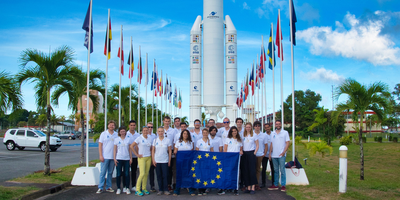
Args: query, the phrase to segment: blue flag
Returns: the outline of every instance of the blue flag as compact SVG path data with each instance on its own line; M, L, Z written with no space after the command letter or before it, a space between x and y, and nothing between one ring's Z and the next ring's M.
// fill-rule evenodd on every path
M85 38L84 46L87 48L88 48L89 38L89 20L91 12L91 3L90 1L89 5L84 22L82 28L82 29L86 31ZM90 49L90 53L94 52L93 51L93 20L91 20L91 28Z
M296 24L297 20L294 7L293 2L293 0L291 0L291 19L292 25L291 29L292 27L293 41L293 45L296 45L295 32L296 34L296 27L295 22ZM290 41L290 36L289 39Z
M230 189L238 189L239 163L239 153L215 152L193 151L178 151L176 158L176 173L177 171L176 179L178 188L207 188Z
M276 65L275 52L275 48L273 52L272 53L272 48L274 44L273 43L272 32L272 28L271 30L269 40L267 53L269 58L269 69L271 69L272 70ZM272 62L274 61L274 66L272 66Z

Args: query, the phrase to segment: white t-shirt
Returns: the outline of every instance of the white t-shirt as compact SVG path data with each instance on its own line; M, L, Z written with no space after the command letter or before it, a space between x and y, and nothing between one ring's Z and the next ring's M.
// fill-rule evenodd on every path
M271 142L273 147L271 155L272 158L279 158L282 156L279 156L284 150L287 141L290 141L289 133L285 130L281 129L281 131L278 135L274 130L271 134ZM285 155L286 157L286 152Z
M113 131L115 132L112 134L109 133L107 129L106 131L102 132L99 139L99 143L101 143L103 144L102 151L104 160L105 159L115 159L113 158L114 144L114 140L119 137L117 132Z
M118 146L117 147L116 158L118 160L130 160L129 151L129 147L131 143L131 142L130 138L126 137L125 137L123 141L121 137L119 137L114 140L114 145Z
M170 127L169 126L168 130L164 129L165 132L164 137L168 138L170 142L171 147L173 145L173 141L175 136L176 130Z
M127 131L127 133L126 137L130 138L130 143L132 144L140 135L139 133L135 131L133 135L130 131ZM136 155L132 153L132 157L134 158L138 158L137 157Z
M251 151L255 150L256 146L256 143L254 143L258 140L253 131L253 135L252 137L249 133L247 136L242 138L243 146L243 151Z
M256 154L257 157L261 156L265 156L264 153L265 148L265 144L269 143L268 142L267 137L265 133L261 132L258 134L257 135L254 131L253 133L255 137L256 136L258 140L259 146L258 150Z
M202 137L203 139L202 130L200 130L198 134L195 132L191 132L191 134L192 140L194 144L197 144L197 141L201 139Z
M211 143L212 148L213 146L213 151L216 152L220 152L219 149L219 147L223 147L224 145L221 138L216 136L215 135L214 139L210 138L212 137L210 136L208 137Z
M181 132L176 131L174 138L173 143L174 144L179 141L180 136Z
M231 129L226 130L225 127L223 127L219 129L216 136L217 136L221 137L223 141L228 137L229 131Z
M188 151L193 150L193 142L183 142L185 141L179 142L179 139L175 144L175 148L177 148L179 152L180 151Z
M268 149L266 154L265 157L269 157L270 145L271 147L270 143L271 145L271 136L269 135L265 132L268 145Z
M135 140L136 144L138 144L139 151L138 154L142 155L144 157L150 157L151 155L151 150L152 142L153 138L149 136L148 135L147 139L142 136L144 135L142 135Z
M210 151L211 147L212 147L211 144L211 142L208 138L206 142L205 143L203 139L199 139L201 140L198 140L196 144L196 148L199 148L199 151Z
M163 141L162 139L161 141L160 138L156 138L153 142L153 146L155 147L155 153L154 158L156 163L168 163L169 159L168 147L171 147L170 141L169 139L164 137Z
M242 139L243 137L243 136L245 128L243 127L242 126L242 130L239 131L239 134Z
M238 142L236 139L232 138L227 138L224 143L225 144L227 145L227 152L240 152L240 147L242 147L242 142Z

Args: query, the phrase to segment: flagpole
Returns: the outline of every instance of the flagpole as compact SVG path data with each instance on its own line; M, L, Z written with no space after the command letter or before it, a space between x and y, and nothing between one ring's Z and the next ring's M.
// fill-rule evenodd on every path
M122 71L121 67L122 61L122 50L120 47L119 54L121 55L120 58L120 62L119 69L120 67L119 80L119 102L118 106L119 112L119 121L118 126L121 126L121 75ZM121 45L122 43L122 26L121 24L120 43Z
M284 110L283 87L283 62L282 41L282 33L281 26L280 13L280 9L278 9L278 13L279 29L279 36L278 36L280 39L279 45L280 47L279 52L280 50L280 64L281 80L280 79L281 85L281 117L282 127L284 131Z
M154 127L154 92L156 92L152 90L154 90L155 77L154 74L155 76L155 70L154 72L155 66L154 68L155 64L155 58L153 61L153 68L152 79L153 87L150 89L153 91L152 94L152 122Z
M161 90L161 91L159 91L160 98L161 110L160 115L161 113L160 119L161 117L160 122L160 126L162 126L162 121L163 117L162 112L163 114L162 110L163 112L163 106L162 97L161 93L162 95L162 69L161 71L160 84L161 88L159 86L159 90L160 88Z
M261 85L260 80L261 82L260 78L262 77L259 77L260 71L260 65L258 68L257 76L258 80L257 84L258 82L257 86L258 84L257 91L257 110L260 110L260 83ZM257 113L257 119L258 119L260 115L261 113L261 111L258 115ZM259 57L258 56L257 54L257 61ZM263 129L261 126L261 130ZM259 63L258 60L257 63ZM258 121L260 120L256 120Z
M89 128L89 122L90 118L89 111L89 94L90 86L89 88L90 70L90 58L91 48L92 24L92 5L93 7L92 0L91 0L90 5L89 24L89 28L88 47L88 55L87 74L87 78L86 105L86 135L87 133L86 142L86 167L89 167L89 134L88 136Z
M156 107L155 105L156 109L156 123L157 127L159 127L158 120L158 68L156 65L156 72L157 76L156 79L156 83L155 87L156 87L155 91L156 103Z
M141 47L139 44L139 62L138 66L139 64L138 71L138 98L137 102L138 118L138 133L140 133L140 120L141 122L140 115L140 94L141 78L141 67L142 69L141 62Z
M293 7L292 9L293 3L292 5L292 0L289 0L289 5L290 23L290 27L291 53L291 62L292 80L292 159L294 162L295 158L295 105L294 101L295 97L294 84L294 64L293 39L293 32L292 27L293 25L292 14Z
M272 50L272 77L273 93L273 129L275 132L275 122L276 118L275 107L275 75L274 71L275 67L275 57L274 48L273 37L274 39L273 32L273 23L271 23L271 28Z
M168 84L168 77L166 73L166 84L164 89L164 93L165 107L165 115L168 115L168 109L167 104L168 100L167 96L168 86L167 82Z
M265 80L264 80L262 85L261 86L262 95L261 112L261 121L262 125L261 129L263 133L264 131L264 105L265 101L264 96L264 91L265 85L264 87ZM265 67L264 58L265 54L263 53L265 53L264 49L263 34L262 37L262 47L261 51L262 57L260 61L262 62L263 72L262 76L264 77L260 77L262 81L264 79ZM261 70L261 65L260 68ZM261 72L260 73L261 75Z
M148 123L147 118L147 93L148 77L148 53L146 53L146 62L145 69L146 67L145 72L146 76L145 85L145 123L147 126L147 121Z
M132 95L131 96L132 92L131 89L132 83L131 68L129 65L129 71L128 71L130 79L129 90L129 122L132 118L132 109L131 105L132 101L131 99ZM132 47L132 35L131 37L131 41L130 42Z
M108 53L109 45L109 33L110 15L110 9L108 9L108 20L107 25L106 38L106 53L107 51L106 60L106 66L105 89L105 114L104 119L105 117L104 126L104 127L105 132L108 128L107 127L107 109L108 109L107 105L108 87L108 57L109 51Z
M255 108L255 104L256 106L255 100L256 102L255 93L256 88L255 83L255 64L254 66L255 61L253 58L253 81L252 85L254 88L254 92L252 89L252 93L253 109L253 124L256 120Z

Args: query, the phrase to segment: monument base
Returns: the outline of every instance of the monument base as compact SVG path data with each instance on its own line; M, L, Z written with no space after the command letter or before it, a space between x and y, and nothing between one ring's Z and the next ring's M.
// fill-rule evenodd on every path
M100 174L100 173L97 167L80 167L76 169L74 176L71 182L71 185L82 186L94 186L99 184Z

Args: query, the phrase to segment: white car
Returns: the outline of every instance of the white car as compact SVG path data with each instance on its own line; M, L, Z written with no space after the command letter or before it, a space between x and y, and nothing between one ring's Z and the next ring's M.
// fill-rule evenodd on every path
M41 149L41 151L45 151L46 147L46 134L38 130L25 128L17 128L13 129L9 129L5 134L3 139L3 143L5 144L7 149L11 151L15 149L16 147L20 150L26 149L24 148L27 147L37 147ZM62 142L59 138L50 136L50 149L51 151L55 151L60 147L62 146Z

